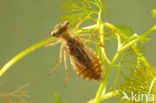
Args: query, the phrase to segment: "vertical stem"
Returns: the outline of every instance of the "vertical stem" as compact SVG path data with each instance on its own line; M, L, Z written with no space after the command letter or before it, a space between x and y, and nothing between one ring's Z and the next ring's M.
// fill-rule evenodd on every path
M99 103L102 92L107 82L106 83L105 79L104 77L100 85L96 95L94 103Z
M117 52L112 61L108 68L108 69L100 85L97 93L95 98L95 102L93 103L99 103L100 101L100 99L103 89L106 88L107 82L108 77L111 71L114 64L118 58L120 54L120 52Z
M105 63L106 65L105 60L105 55L106 57L105 53L106 55L105 48L101 47L100 48L101 57L103 58L101 58L103 66L103 72L105 76L105 69L106 71L105 65L106 67ZM104 27L101 23L99 31L100 34L104 33L104 29L103 31ZM100 35L100 41L103 45L104 43L104 35Z

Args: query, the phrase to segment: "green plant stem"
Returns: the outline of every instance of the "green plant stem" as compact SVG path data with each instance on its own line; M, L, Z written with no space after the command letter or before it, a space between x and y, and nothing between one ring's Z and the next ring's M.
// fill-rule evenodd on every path
M100 86L95 98L95 103L98 103L99 101L99 99L101 96L102 91L104 95L107 87L107 81L106 83L103 77L103 80L101 80L105 82L102 82L101 82ZM97 28L99 28L99 32L101 35L104 31L104 26L101 20L101 11L102 13L101 9L99 9L99 13L98 17ZM100 48L102 58L103 70L104 76L106 72L105 73L106 67L105 62L105 58L107 58L106 55L105 49L104 48ZM104 44L104 37L102 34L100 37L100 41Z
M123 38L128 39L129 37L126 33L122 31L117 27L109 23L105 23L107 22L103 23L105 27L107 27L113 30L118 32ZM131 45L132 49L134 50L138 56L140 56L141 61L145 64L146 67L150 67L150 65L148 61L147 60L143 55L136 47L136 45ZM154 25L150 30L145 33L151 33L152 31L156 30L156 25ZM137 51L138 52L136 52L136 51Z
M49 38L47 39L46 39L40 42L35 44L28 48L24 50L18 54L6 63L0 70L0 77L14 64L18 61L23 57L31 52L32 52L37 49L46 44L47 43L51 42L57 39L53 38Z
M105 23L103 23L105 27L109 28L119 33L122 37L126 39L130 37L126 34L126 33L122 31L117 27L109 23L103 22Z
M108 68L107 72L105 76L106 80L107 79L111 71L111 70L119 56L120 56L121 52L118 52L118 50L112 61Z
M100 101L100 99L103 89L106 88L107 84L107 79L109 75L114 64L118 58L121 53L119 52L117 52L112 61L108 68L108 69L100 85L95 98L95 102L93 103L99 103Z
M155 30L156 30L156 25L154 26L146 32L136 39L130 42L124 46L119 49L113 59L110 65L109 66L105 76L100 85L97 93L95 99L95 103L99 103L100 99L100 97L105 86L105 83L107 83L107 79L116 61L120 54L126 49L131 46L135 43L141 40ZM145 61L146 60L147 61L145 58L144 63ZM149 62L145 62L147 63Z
M97 27L96 23L95 25L91 25L86 27L81 28L80 30L74 31L74 33L78 34L83 32L85 30L89 30L98 28Z
M106 94L101 96L100 101L102 101L110 98L115 96L119 95L119 91L117 89L116 91L112 91L108 93L106 93Z
M150 66L149 62L148 62L141 52L140 53L138 49L136 49L136 45L132 45L141 40L150 34L154 31L156 30L156 25L155 25L146 32L137 38L133 40L125 45L120 49L121 52L130 46L132 46L133 50L135 51L138 56L139 58L140 56L141 61L144 63L145 67L149 68Z
M119 33L115 33L117 38L118 44L118 51L120 49L122 42L121 44L121 39Z
M100 46L101 51L101 55L102 59L101 57L103 66L103 72L105 76L105 72L106 68L105 69L106 63L105 62L107 57L106 56L105 48L101 47ZM100 25L99 33L102 34L104 33L103 27L104 29L103 24ZM100 41L103 45L104 43L104 35L100 35Z
M110 98L114 96L117 96L119 94L117 89L116 91L112 91L108 93L106 93L106 94L101 96L100 99L100 101L102 101ZM94 103L95 99L93 99L87 102L88 103Z
M156 30L156 25L151 28L146 32L137 38L133 40L127 44L123 46L120 50L121 51L125 50L126 49L137 42L141 40L150 34L155 30Z
M103 72L105 76L105 74L106 66L105 68L106 64L105 62L107 61L109 64L109 59L107 58L105 48L101 47L100 46L100 51L101 55L102 59L101 57L103 66ZM101 16L102 10L103 9L99 8L98 18L97 27L99 30L98 29L99 34L104 34L104 26L102 22ZM100 35L100 41L103 45L104 43L104 35ZM99 1L101 4L102 5L101 1Z

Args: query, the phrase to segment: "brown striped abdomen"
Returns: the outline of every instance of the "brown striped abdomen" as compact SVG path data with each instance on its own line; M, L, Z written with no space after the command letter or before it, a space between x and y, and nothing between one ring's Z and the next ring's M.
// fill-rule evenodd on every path
M70 56L71 63L76 71L82 78L90 80L101 80L102 76L101 78L102 69L102 65L100 60L93 50L83 45L80 41L73 39L71 44L68 45L68 50L69 50L68 52Z

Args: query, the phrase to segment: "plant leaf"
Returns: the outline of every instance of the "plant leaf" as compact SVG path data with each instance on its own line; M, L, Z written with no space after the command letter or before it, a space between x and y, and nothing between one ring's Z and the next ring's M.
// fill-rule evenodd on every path
M89 19L92 20L96 20L96 18L92 17L92 15L96 16L94 15L98 16L98 13L97 8L101 8L99 7L100 3L101 2L97 2L92 0L64 0L64 2L61 7L63 8L63 12L65 12L65 15L61 16L61 19L64 20L70 21L72 26L74 26L78 23L80 18L81 18L81 20L82 22Z
M134 30L130 27L121 25L116 26L119 28L124 32L130 35L130 36L134 34L133 31Z

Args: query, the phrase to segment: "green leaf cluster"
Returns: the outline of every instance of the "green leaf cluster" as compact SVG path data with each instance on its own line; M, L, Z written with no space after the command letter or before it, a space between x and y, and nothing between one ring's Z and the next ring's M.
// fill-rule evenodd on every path
M98 13L99 9L102 13L103 10L107 15L107 13L105 9L105 3L100 0L64 0L64 2L61 7L63 8L63 12L64 12L66 13L62 16L61 17L62 20L65 20L70 21L71 25L74 26L78 23L80 18L81 18L82 21L89 20L97 21L97 18L94 17L97 17L99 15L99 11Z
M155 73L156 75L156 69L152 67L148 68L140 68L139 70L139 68L134 71L130 73L129 78L128 76L124 76L127 78L125 78L125 82L122 83L120 87L120 92L118 92L122 95L120 95L120 99L121 99L123 95L122 93L123 91L129 96L127 97L133 97L131 96L132 94L132 90L134 94L140 94L140 95L142 94L153 95L155 98L156 94L156 78ZM138 98L139 100L138 96L137 99L136 97L137 101L133 101L125 100L121 101L124 103L137 103L139 102ZM148 101L147 102L145 97L142 102L146 102L147 103ZM153 102L154 103L156 102L156 98ZM131 98L129 99L132 100Z

